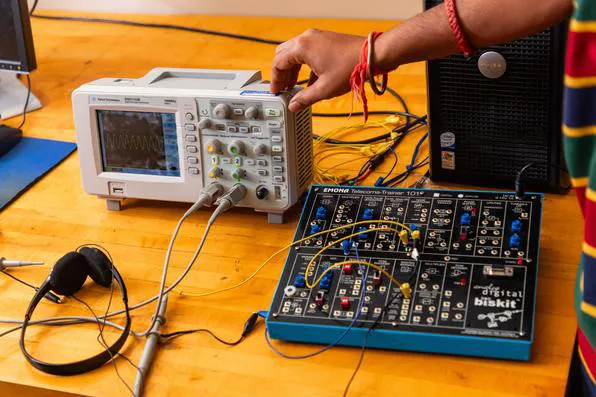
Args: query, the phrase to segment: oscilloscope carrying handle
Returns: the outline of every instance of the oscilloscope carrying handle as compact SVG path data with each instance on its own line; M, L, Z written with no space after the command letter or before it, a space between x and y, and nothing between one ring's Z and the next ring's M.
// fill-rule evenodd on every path
M189 81L199 85L203 88L238 90L247 85L261 80L261 72L257 70L222 70L200 69L164 68L154 68L143 77L139 79L140 83L147 86L166 84L166 80L175 80L179 82L183 80Z

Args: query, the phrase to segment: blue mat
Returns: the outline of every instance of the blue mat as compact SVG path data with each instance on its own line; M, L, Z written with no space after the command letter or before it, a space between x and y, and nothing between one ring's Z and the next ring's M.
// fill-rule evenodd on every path
M0 210L1 210L67 157L76 150L76 144L67 142L33 138L23 138L12 150L0 157Z

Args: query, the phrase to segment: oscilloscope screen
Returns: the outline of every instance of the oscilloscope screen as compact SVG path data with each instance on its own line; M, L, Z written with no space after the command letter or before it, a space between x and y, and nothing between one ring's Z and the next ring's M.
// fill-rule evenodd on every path
M113 172L170 176L180 176L180 166L175 117L175 113L138 112L103 110L98 110L97 115L102 155L103 169L107 172Z

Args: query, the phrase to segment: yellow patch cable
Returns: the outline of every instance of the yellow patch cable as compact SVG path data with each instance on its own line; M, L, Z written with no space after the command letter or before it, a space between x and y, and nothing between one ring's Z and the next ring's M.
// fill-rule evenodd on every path
M356 226L374 224L387 224L401 227L411 232L411 229L406 225L400 222L383 220L369 220L365 221L360 221L352 224L341 226L313 234L291 243L281 248L269 257L248 277L242 281L234 285L217 290L203 293L186 293L179 289L175 288L172 290L182 296L193 297L205 297L232 290L242 286L251 280L270 262L278 255L288 249L309 239L325 234L349 228ZM388 228L384 228L382 229L369 229L372 230L391 230ZM361 232L356 234L361 234Z

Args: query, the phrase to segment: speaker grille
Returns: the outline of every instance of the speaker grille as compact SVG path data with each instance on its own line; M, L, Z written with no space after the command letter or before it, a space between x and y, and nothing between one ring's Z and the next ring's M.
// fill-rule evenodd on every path
M298 177L298 187L300 193L305 190L310 183L312 179L312 126L311 108L307 108L296 115L296 132L297 146L296 161Z
M517 42L494 48L507 59L516 61L507 63L507 71L503 77L492 80L481 75L477 67L478 56L468 60L460 55L438 61L439 72L442 76L438 90L440 94L442 129L456 133L456 167L483 175L491 175L497 172L502 176L514 176L524 164L534 161L548 161L548 151L550 95L549 85L550 69L550 34L545 32ZM534 179L547 180L547 167L534 167L528 176Z
M520 40L484 49L469 59L460 54L429 62L429 87L431 139L438 140L441 133L448 131L455 134L455 170L449 171L454 175L463 175L467 178L478 180L495 177L504 180L512 180L520 169L529 162L553 161L553 150L558 150L558 145L552 147L559 130L561 103L556 99L560 94L560 57L559 43L555 40L554 29L550 29ZM485 50L492 50L501 54L506 60L506 72L502 77L495 79L485 78L478 69L478 58ZM528 180L547 182L552 171L546 164L529 169L527 174ZM433 157L434 167L441 167L440 153ZM428 0L427 7L434 6L442 1Z

